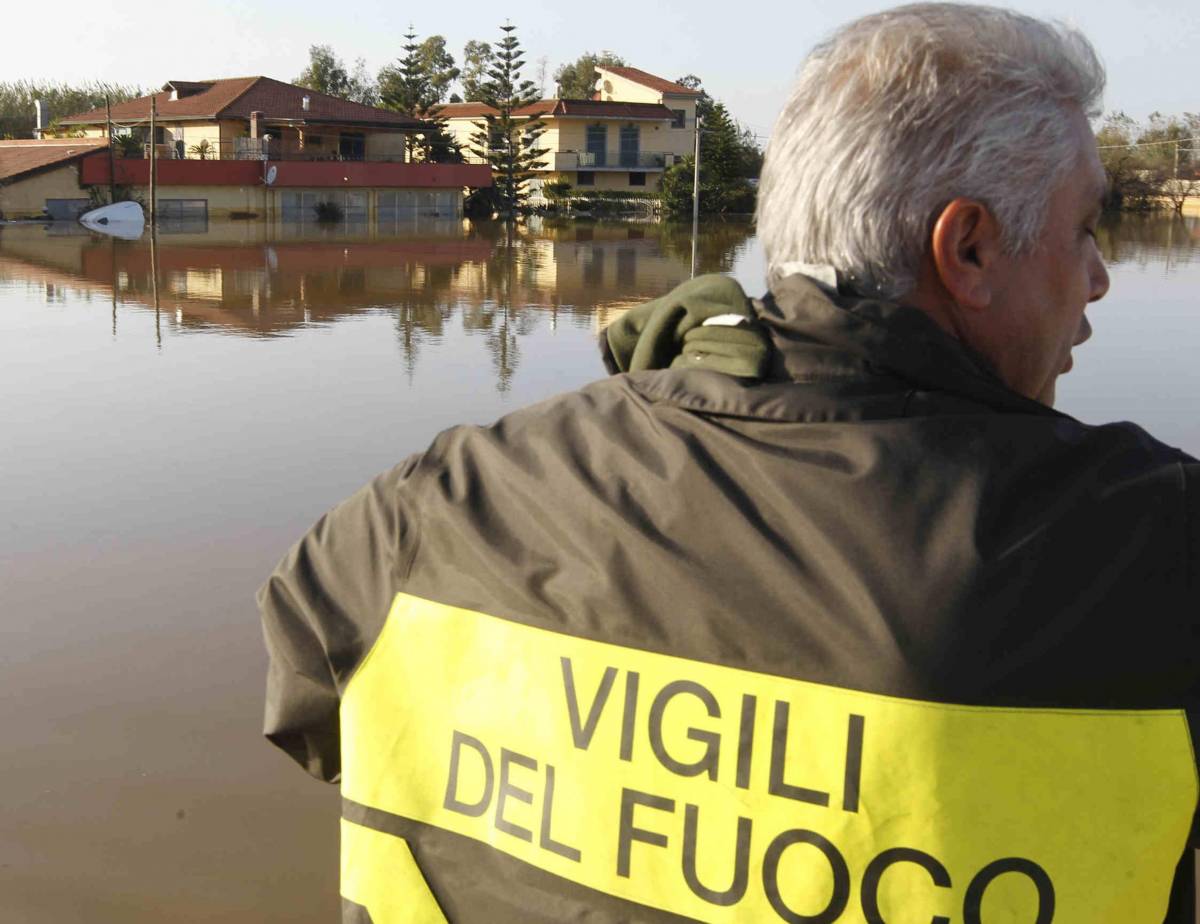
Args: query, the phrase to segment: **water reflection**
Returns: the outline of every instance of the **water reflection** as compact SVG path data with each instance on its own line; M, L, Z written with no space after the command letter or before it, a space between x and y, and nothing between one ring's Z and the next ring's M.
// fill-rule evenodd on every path
M1142 266L1161 263L1164 272L1170 272L1174 267L1190 263L1200 258L1200 217L1161 213L1105 215L1096 235L1105 263L1114 264L1130 263Z
M326 922L337 918L337 790L314 784L258 738L264 662L253 593L285 548L327 508L455 423L480 423L602 376L593 332L626 307L661 294L688 275L691 240L687 226L547 222L521 227L403 222L389 227L231 224L163 230L155 245L100 240L77 226L0 226L0 391L5 397L0 565L5 641L0 647L0 700L20 705L5 715L4 824L0 824L0 920L148 924L171 920ZM1061 408L1091 422L1134 418L1159 437L1200 455L1200 426L1186 398L1200 390L1197 222L1155 216L1105 224L1099 239L1114 273L1111 292L1091 313L1096 331L1059 388ZM746 226L706 223L698 248L701 270L732 271L749 291L759 290L763 253ZM155 325L155 277L161 310Z
M86 301L99 295L113 300L113 333L117 334L117 305L162 311L162 321L176 333L212 331L253 338L285 336L303 328L332 324L360 313L393 313L397 339L407 370L415 371L423 344L440 341L452 319L459 318L463 331L479 337L493 364L497 388L507 390L521 358L521 339L541 325L600 328L627 307L658 295L689 277L691 229L667 224L533 220L521 226L401 218L378 225L346 223L327 228L305 222L267 226L232 223L166 226L158 239L127 242L96 236L75 225L5 228L0 238L0 280L42 284L51 298L61 290ZM728 271L751 238L747 223L715 223L706 228L698 250L701 272Z

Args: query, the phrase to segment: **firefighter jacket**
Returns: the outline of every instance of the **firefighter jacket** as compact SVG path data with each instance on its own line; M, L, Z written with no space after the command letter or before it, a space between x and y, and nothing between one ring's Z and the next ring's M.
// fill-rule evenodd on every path
M1089 426L1011 392L974 356L914 308L849 297L793 274L759 302L722 292L771 347L758 375L735 376L665 360L513 413L488 427L457 427L326 515L289 554L259 594L271 658L265 733L316 776L342 784L342 896L347 921L397 922L734 921L1008 924L1114 924L1186 920L1198 773L1191 734L1200 692L1197 609L1198 462L1129 424ZM656 321L656 335L684 342L688 332Z

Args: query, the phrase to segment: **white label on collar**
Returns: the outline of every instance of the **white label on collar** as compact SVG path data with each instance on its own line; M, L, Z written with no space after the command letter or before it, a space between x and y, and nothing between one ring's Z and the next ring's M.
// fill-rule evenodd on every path
M703 322L701 326L719 326L736 327L750 319L742 315L730 313L710 317Z

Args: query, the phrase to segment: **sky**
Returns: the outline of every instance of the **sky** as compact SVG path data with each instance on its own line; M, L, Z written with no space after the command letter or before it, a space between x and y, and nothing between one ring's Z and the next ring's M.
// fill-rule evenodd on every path
M277 0L167 4L152 0L97 3L93 0L58 0L51 9L13 0L0 16L5 41L0 57L0 80L47 79L70 82L94 79L156 87L168 81L262 74L292 81L306 65L310 44L329 44L348 65L361 56L372 73L399 56L409 23L420 37L441 33L457 60L467 40L495 41L504 18L510 18L526 53L526 77L536 80L539 60L547 59L546 93L553 93L552 71L588 51L611 50L633 65L671 80L694 72L712 96L724 102L737 120L766 139L804 53L840 24L887 5L859 0L808 4L742 0L736 2L616 0L591 4L577 0L529 0L505 10L501 4L471 0L442 4L403 5L385 0ZM1095 44L1109 71L1105 109L1122 110L1140 120L1153 111L1176 113L1200 111L1200 72L1195 64L1200 47L1200 5L1194 0L1151 0L1139 4L1102 0L1084 4L1062 0L1019 0L1011 7L1039 17L1063 20L1082 29Z

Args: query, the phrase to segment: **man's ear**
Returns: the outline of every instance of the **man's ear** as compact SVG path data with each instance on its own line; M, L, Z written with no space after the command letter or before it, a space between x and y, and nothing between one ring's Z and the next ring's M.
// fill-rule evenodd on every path
M935 221L931 237L930 252L933 267L943 287L957 305L963 308L981 310L990 306L993 297L992 282L995 262L1003 253L999 224L986 206L977 200L957 197L946 205Z

